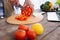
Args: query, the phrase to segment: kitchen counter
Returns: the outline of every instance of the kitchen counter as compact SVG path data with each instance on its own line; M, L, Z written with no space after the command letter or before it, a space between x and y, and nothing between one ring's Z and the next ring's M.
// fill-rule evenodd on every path
M44 26L44 30L45 29L43 34L39 36L37 36L36 40L60 40L60 22L48 22L46 16L46 14L42 15L44 16L44 19L40 22L38 23L40 23ZM15 30L18 28L18 25L16 25L8 24L6 21L7 18L3 18L5 19L0 19L0 40L15 40L14 35ZM33 25L31 24L27 25L29 26Z

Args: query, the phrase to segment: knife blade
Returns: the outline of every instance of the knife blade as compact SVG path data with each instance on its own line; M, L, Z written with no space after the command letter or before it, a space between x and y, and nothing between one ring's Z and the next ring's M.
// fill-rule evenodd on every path
M21 8L21 10L25 8L21 5L17 6ZM18 7L15 5L14 5L14 6Z

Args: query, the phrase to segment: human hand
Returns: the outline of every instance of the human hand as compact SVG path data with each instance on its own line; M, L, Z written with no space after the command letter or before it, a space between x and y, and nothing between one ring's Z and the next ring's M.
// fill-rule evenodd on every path
M10 4L13 6L14 5L19 6L20 5L19 0L9 0Z
M29 5L32 10L33 11L34 11L34 7L33 3L29 0L25 0L24 6L28 5L28 7Z
M33 12L34 10L34 6L35 5L31 4L29 5L32 10Z

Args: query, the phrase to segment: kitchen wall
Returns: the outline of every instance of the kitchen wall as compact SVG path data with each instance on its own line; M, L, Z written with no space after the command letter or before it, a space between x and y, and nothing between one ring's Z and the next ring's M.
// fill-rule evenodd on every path
M12 14L11 12L13 12L13 10L9 2L7 1L9 0L4 0L4 4L5 12L5 16L13 15ZM40 9L40 6L41 4L46 2L47 1L51 1L53 4L57 1L55 0L30 0L35 4L33 5L37 5L33 8L36 9ZM20 12L20 11L19 10L19 12Z
M47 2L45 1L49 1L53 3L53 6L55 4L56 0L30 0L32 1L34 5L37 5L33 8L35 9L39 9L41 4Z

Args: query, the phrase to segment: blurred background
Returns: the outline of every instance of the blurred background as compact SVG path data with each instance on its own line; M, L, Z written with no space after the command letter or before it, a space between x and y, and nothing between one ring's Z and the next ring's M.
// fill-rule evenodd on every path
M7 16L11 16L13 11L14 11L9 2L9 0L0 0L0 16L4 16L3 15ZM32 3L37 6L34 6L34 9L37 10L37 9L40 10L40 5L46 2L47 1L53 2L52 3L54 7L56 0L30 0L35 3ZM3 1L3 2L2 3L2 1ZM5 11L5 12L4 13L4 11ZM13 14L14 14L14 13L13 12Z
M35 3L32 4L36 3L34 4L38 6L33 7L36 9L40 9L40 5L46 2L47 1L49 1L53 3L53 6L55 4L56 0L37 0L39 1L35 0L30 0Z

